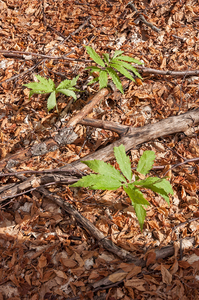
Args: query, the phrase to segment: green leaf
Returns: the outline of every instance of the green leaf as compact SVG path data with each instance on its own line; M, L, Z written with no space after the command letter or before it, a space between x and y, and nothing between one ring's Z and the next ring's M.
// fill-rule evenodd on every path
M105 88L103 87L107 87L108 81L108 76L106 71L101 71L99 75L99 79L100 89Z
M138 78L143 79L142 77L137 70L137 69L132 66L131 70Z
M157 177L149 177L143 180L137 181L135 181L131 184L135 185L139 185L147 188L155 183L156 183L162 180L161 178Z
M56 91L61 93L69 97L73 97L76 101L77 97L76 95L72 90L68 89L57 89Z
M140 65L143 64L142 62L136 59L129 56L124 56L120 55L122 56L117 56L117 59L122 60L133 63Z
M114 64L109 65L114 68L122 74L129 79L133 81L135 81L131 74L122 66L118 64L112 63Z
M131 165L129 157L126 154L124 145L120 145L119 147L114 147L114 154L121 170L124 176L130 181L131 181L132 177Z
M125 52L121 50L116 50L112 58L113 59L120 55L121 54ZM112 60L111 61L112 63Z
M98 64L103 67L105 67L105 65L103 61L100 57L95 51L92 47L88 46L85 46L85 47L87 51L87 52L92 59Z
M55 86L54 82L50 79L48 80L45 78L39 75L35 75L35 77L41 82L34 82L27 84L23 85L33 90L32 91L30 91L29 99L34 93L39 94L50 93L55 90Z
M83 91L82 91L78 89L77 89L74 87L69 87L68 90L76 91L81 92L85 92Z
M62 81L56 89L57 90L70 88L74 86L74 84L75 86L79 77L79 74L78 76L74 78L71 80L65 79L67 80Z
M143 229L143 226L146 215L146 210L142 207L144 206L137 204L132 205L134 206L135 212L138 219L139 224L142 232Z
M122 182L126 182L125 178L120 174L120 171L115 169L112 165L108 164L103 161L99 160L89 160L87 161L81 161L85 164L91 169L95 172L105 176L109 178L114 178L119 181ZM121 186L121 183L120 184Z
M38 90L40 91L32 90L30 90L29 94L29 98L34 94L46 94L46 92L42 91Z
M86 69L90 69L92 70L89 72L93 73L91 72L96 72L96 71L100 72L102 70L98 67L94 66L90 66L85 68Z
M172 187L170 183L167 179L163 178L165 179L160 180L162 181L157 182L154 184L156 187L160 187L161 188L168 194L169 194L173 195L174 193Z
M53 81L51 80L53 79L48 78L50 79L46 79L46 78L39 75L35 75L35 76L42 84L50 87L51 85L52 90L55 86L55 85Z
M113 62L114 63L118 64L131 71L138 77L141 79L143 79L136 68L129 64L123 61L120 61L116 59L114 59Z
M170 204L168 194L174 195L172 194L174 193L171 185L169 181L165 179L163 179L156 177L148 177L147 179L139 181L132 183L135 185L139 185L145 188L151 189L152 191L161 195L165 200L168 204Z
M140 159L138 163L137 170L137 172L142 173L140 174L146 175L151 169L153 165L155 158L155 153L152 151L147 150L147 151L144 152Z
M109 64L110 58L109 54L107 53L103 53L104 59L107 64Z
M113 81L113 82L120 91L123 95L124 93L123 88L119 77L115 71L110 67L107 67L106 69L111 77Z
M76 85L80 75L77 75L76 77L71 80L71 82L70 86L72 87Z
M131 65L123 61L119 61L116 59L114 59L113 63L115 63L121 65L125 68L132 71L135 75L141 79L143 79L139 73L136 68L135 68Z
M62 81L58 86L56 89L58 90L59 89L65 89L69 87L71 83L71 80L65 79L67 80Z
M138 188L131 188L128 184L128 186L127 188L124 184L123 187L126 193L127 193L131 200L133 205L135 204L150 205L149 203L144 197L141 191L140 192Z
M71 187L87 187L91 189L95 189L110 190L114 190L118 189L121 185L121 182L118 180L114 178L105 176L103 175L96 174L92 174L82 178L77 182L71 185Z
M99 81L99 77L95 77L97 78L93 78L87 85L90 85L98 81Z
M47 107L48 111L49 111L55 107L57 105L56 100L56 93L54 90L50 95L47 101Z

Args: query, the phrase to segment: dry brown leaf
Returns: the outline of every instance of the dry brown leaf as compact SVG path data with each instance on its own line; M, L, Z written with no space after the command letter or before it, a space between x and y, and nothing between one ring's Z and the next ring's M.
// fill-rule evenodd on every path
M69 278L67 276L63 271L59 270L54 270L55 274L59 277L66 279Z
M44 268L47 264L47 260L46 256L43 255L43 254L39 257L38 262L38 267L40 268Z
M125 272L120 272L116 273L109 275L108 279L112 282L114 283L124 279L126 277L127 273Z
M165 266L161 264L161 271L162 277L162 281L167 284L171 284L172 280L172 274L164 267Z
M125 287L131 287L136 289L140 291L146 291L145 287L143 286L146 282L144 280L140 279L130 279L132 280L128 280L124 282Z

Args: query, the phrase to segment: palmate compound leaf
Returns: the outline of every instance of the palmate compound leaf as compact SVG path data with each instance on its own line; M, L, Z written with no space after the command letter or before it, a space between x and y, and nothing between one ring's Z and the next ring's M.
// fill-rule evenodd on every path
M116 158L117 163L118 163L121 170L124 176L130 181L131 181L132 177L131 165L129 157L126 154L124 145L120 145L119 147L114 147L114 154Z
M153 165L155 158L155 153L152 151L151 151L148 150L144 152L139 161L138 164L136 171L144 175L146 175L151 169Z
M108 178L114 178L119 181L120 181L120 186L122 181L124 184L126 181L124 177L120 174L120 171L115 169L112 165L108 164L103 161L97 160L90 160L88 161L81 161L85 164L91 169L95 172L100 174L101 175L105 176Z
M99 79L100 89L105 88L103 87L107 87L108 81L108 75L106 71L101 71L99 75Z
M86 187L92 189L112 190L116 190L121 186L121 182L118 180L112 177L98 174L92 174L82 178L77 182L69 186L74 187Z
M131 74L125 69L122 65L114 63L111 63L110 66L114 68L122 74L127 78L133 81L135 81Z
M118 75L117 74L111 67L107 67L106 69L108 72L113 81L113 82L118 89L119 89L122 94L124 94L123 88L120 80Z
M39 94L50 93L55 90L55 86L54 82L50 79L49 80L39 75L35 75L35 77L41 82L32 82L28 84L25 84L23 85L33 90L32 91L30 91L29 99L34 93Z
M92 47L88 46L85 46L86 50L89 55L95 62L96 63L101 66L104 67L105 67L105 65L103 61L100 57L95 51Z

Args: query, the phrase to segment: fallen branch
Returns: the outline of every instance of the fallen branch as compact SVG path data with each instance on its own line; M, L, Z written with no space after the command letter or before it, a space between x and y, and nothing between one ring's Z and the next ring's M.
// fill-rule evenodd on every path
M141 70L145 73L155 74L162 75L178 76L182 77L186 75L187 76L192 76L199 75L199 70L192 70L176 71L171 71L167 70L167 71L160 70L138 66L136 65L135 67L140 70Z
M114 155L113 148L118 146L122 144L125 146L125 150L127 151L134 148L138 145L156 138L172 134L179 132L184 132L190 127L198 123L199 123L199 109L197 109L180 115L167 118L156 123L147 125L140 128L129 127L127 134L112 144L89 155L84 158L84 160L92 160L96 159L106 161L113 159ZM17 189L17 186L9 189L5 192L0 194L0 203L8 198L5 197L15 196L17 193L22 192L22 187L26 189L32 188L32 184L29 178L25 183L21 184L20 189ZM79 160L60 168L60 170L67 171L72 169L82 171L89 168ZM37 177L38 187L42 181L42 176L38 178ZM50 179L48 179L48 182L52 181L52 174L50 175L45 175L46 181L48 176L50 176ZM10 161L8 159L7 163ZM5 161L2 163L5 164Z
M110 91L109 90L108 88L103 88L96 94L88 104L84 106L82 110L76 115L72 118L71 118L67 124L67 127L73 127L83 119L88 113L92 111L93 107L99 102L104 99L104 97L108 95Z
M85 230L99 242L104 248L113 253L122 259L122 260L134 263L136 265L142 266L145 264L144 260L136 258L129 252L117 246L110 240L105 237L102 232L98 229L87 219L80 214L75 208L75 207L65 201L60 197L58 195L52 194L47 190L42 187L38 189L43 195L64 209L64 210L75 218L77 222L81 224Z
M39 57L45 59L62 60L75 61L79 61L91 63L93 62L92 60L88 60L75 58L68 58L67 55L71 54L69 53L64 56L53 56L36 53L31 52L19 51L0 50L0 54L1 53L5 55L9 55L10 56L11 54L16 56L18 54L22 54L24 55L23 58L30 55L31 56ZM166 70L166 71L150 68L149 68L135 64L136 65L131 65L133 66L145 73L155 74L162 75L178 76L182 77L186 75L187 76L194 76L199 74L199 70L192 70L174 71ZM1 82L0 85L5 82L7 82L12 80L20 76L20 74L19 74L10 78L5 81ZM21 74L21 75L26 74L24 73L28 71L26 71Z
M177 116L173 116L166 119L160 121L154 124L150 124L145 126L136 128L132 127L129 127L128 133L118 140L102 149L99 150L94 153L89 155L84 158L84 160L94 160L94 159L106 161L113 159L114 155L113 148L118 146L122 144L125 146L125 150L127 151L134 148L138 145L160 137L176 133L185 131L192 126L199 123L199 109L197 109ZM87 168L87 166L78 160L68 166L63 167L60 169L66 170L72 166L76 168L81 171Z

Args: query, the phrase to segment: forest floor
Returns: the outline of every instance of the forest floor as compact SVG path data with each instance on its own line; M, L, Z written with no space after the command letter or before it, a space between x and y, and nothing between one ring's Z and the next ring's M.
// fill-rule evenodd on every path
M0 0L0 144L1 172L38 171L63 167L98 151L118 140L120 136L114 131L78 124L73 128L78 137L74 142L56 148L41 155L29 155L31 147L53 138L72 118L77 115L99 90L99 84L87 86L90 74L85 69L89 64L89 57L83 44L92 46L98 54L107 53L111 54L116 50L123 50L124 54L143 61L144 69L138 69L144 80L135 77L135 82L126 80L124 94L111 92L98 103L86 117L133 127L140 127L199 109L199 79L198 75L199 47L199 3L194 0L168 1L162 0L134 1L128 6L128 1L100 0L65 0L61 1L45 0ZM163 177L166 172L175 194L170 197L170 207L161 197L149 190L143 192L150 203L142 232L129 198L121 188L115 191L108 191L71 188L66 183L49 185L44 188L52 195L57 195L64 202L69 204L99 230L110 241L144 263L134 263L123 259L108 249L79 223L76 217L43 194L39 182L40 174L19 174L1 176L0 197L5 189L17 186L18 190L1 199L0 226L0 300L36 299L80 299L113 300L117 299L156 300L199 300L199 127L192 119L192 125L184 132L178 132L165 136L163 127L161 136L138 145L127 152L133 169L137 166L140 157L145 150L154 150L156 157L151 175ZM71 79L79 75L78 88L85 93L77 93L78 99L72 102L70 97L57 95L58 110L47 111L47 95L34 95L29 100L29 89L23 85L35 80L35 73L50 78L57 84L66 79ZM18 186L30 178L34 182L31 188L20 190ZM178 77L174 72L166 76L166 71L180 72ZM164 256L155 255L162 250L166 252ZM111 159L110 164L117 166L115 160ZM18 160L10 159L17 153Z

